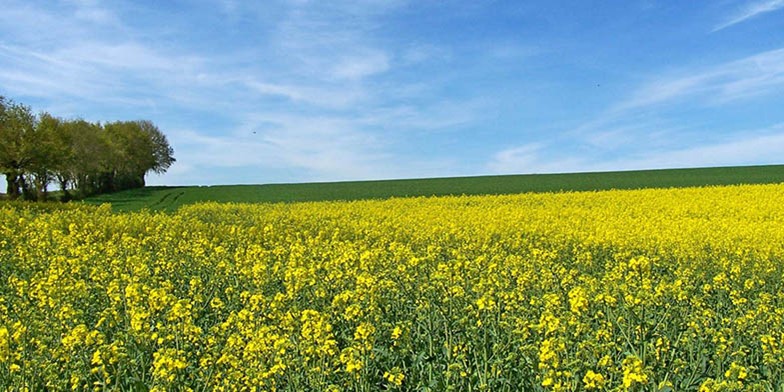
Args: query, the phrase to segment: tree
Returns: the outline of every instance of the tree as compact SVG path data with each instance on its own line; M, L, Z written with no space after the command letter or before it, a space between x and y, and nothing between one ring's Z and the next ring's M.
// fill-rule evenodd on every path
M57 176L62 185L71 182L80 196L86 196L100 192L100 182L101 174L110 169L110 159L112 152L106 138L103 134L103 127L97 123L91 123L81 119L66 121L63 125L64 136L70 144L69 159L63 165Z
M9 198L15 199L22 195L29 199L46 200L48 184L57 180L63 193L64 200L70 199L69 189L75 189L79 196L83 196L145 186L145 175L150 172L163 173L175 162L172 149L163 133L149 120L111 122L103 125L78 119L66 121L44 112L35 117L29 107L19 104L0 96L0 172L6 176Z
M108 190L119 190L145 186L145 175L150 172L163 173L175 162L172 149L165 136L151 121L145 120L137 121L121 121L105 124L104 129L109 143L114 153L112 164L113 170L110 174L111 184Z
M18 104L10 100L0 99L0 171L6 176L7 184L7 192L10 199L15 199L27 191L24 175L27 167L31 162L29 151L34 147L28 139L33 130L35 119L30 108L24 105Z
M51 168L53 180L57 182L62 193L61 200L68 201L72 198L68 187L73 184L73 179L74 167L76 163L76 156L74 146L74 139L69 121L58 119L59 123L55 128L52 137L53 143L57 149L56 154L57 158L53 162Z
M57 170L62 163L67 162L71 149L65 138L63 121L45 112L40 113L31 133L27 136L29 146L26 153L30 161L26 170L29 187L36 190L36 198L40 201L46 200L48 184L55 179Z
M164 174L172 164L176 162L176 160L173 155L174 151L170 145L165 135L149 120L141 120L136 122L141 129L148 137L152 145L153 164L149 167L147 171L152 171L158 174Z

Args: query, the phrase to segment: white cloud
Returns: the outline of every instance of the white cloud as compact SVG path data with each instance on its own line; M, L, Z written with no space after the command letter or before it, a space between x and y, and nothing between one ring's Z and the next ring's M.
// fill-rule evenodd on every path
M457 126L469 124L476 120L487 107L487 103L481 100L465 101L446 101L422 104L417 106L403 104L367 110L364 115L358 116L357 120L366 126L379 128L384 127L398 129L433 131L451 129Z
M374 31L378 26L377 18L384 13L401 5L401 2L388 1L338 2L292 3L282 19L277 24L273 41L275 46L284 54L292 70L303 76L318 80L333 82L358 81L389 71L391 65L391 54L373 39Z
M776 11L784 7L784 0L765 0L761 1L757 1L748 3L743 8L733 15L725 22L718 25L711 31L714 32L724 29L760 15Z
M489 165L499 172L515 172L527 168L531 170L557 172L704 166L778 162L779 158L763 145L778 146L780 127L752 131L753 137L716 122L710 117L682 113L684 107L692 107L691 111L711 111L732 108L729 104L764 97L780 98L784 87L784 47L739 59L696 70L684 70L676 74L658 77L633 90L630 95L581 125L564 133L558 140L551 142L558 148L542 149L532 154L514 154L514 148L496 154ZM560 150L571 150L573 156L548 155L544 153ZM755 156L751 153L756 149L761 153ZM731 141L725 143L723 137L730 137Z
M416 176L458 174L455 160L435 157L417 157L401 159L401 153L395 150L396 143L404 143L408 132L438 129L452 121L470 121L471 105L449 104L440 108L391 108L387 110L372 110L363 115L356 115L352 113L312 114L277 112L244 112L243 117L230 133L222 135L207 134L195 129L170 131L170 141L176 148L177 164L189 169L165 175L166 181L181 183L180 178L192 178L192 173L208 166L220 170L236 168L254 167L261 171L289 170L295 172L299 181L323 181L394 178L407 178Z
M90 0L71 0L53 4L42 4L34 2L8 2L0 15L1 31L6 36L0 42L0 83L7 94L40 98L50 102L43 105L63 107L65 102L81 102L81 113L53 113L64 116L85 116L84 104L117 105L133 107L149 107L149 97L161 95L174 96L190 88L197 72L204 64L198 56L162 50L158 42L142 43L128 26L123 25L120 18L102 2Z
M99 2L81 0L62 8L18 2L11 12L52 21L59 32L43 39L35 35L35 29L20 25L0 14L0 22L9 21L0 31L13 30L16 38L0 41L0 84L13 96L35 97L44 103L37 107L65 117L84 116L93 121L113 120L105 112L149 116L167 133L178 161L163 177L155 177L150 183L195 181L198 171L219 172L251 168L292 172L291 181L390 178L456 173L451 159L430 156L401 159L399 147L405 145L412 133L440 130L474 121L486 103L468 100L431 100L433 86L444 81L416 80L411 83L395 83L380 77L400 67L436 60L449 55L423 45L430 53L408 53L406 60L397 56L398 51L374 40L377 17L402 4L397 1L291 4L274 12L283 18L268 22L256 44L232 49L233 53L209 52L215 48L184 46L166 26L150 25L149 30L141 31L142 22L126 26L122 8L102 14ZM228 14L253 11L249 5L227 0L214 0L213 11ZM142 40L150 36L162 37L153 41ZM68 17L78 13L82 19Z
M133 42L114 44L94 41L79 43L52 51L39 51L19 46L0 45L0 57L8 65L0 69L0 84L6 87L8 94L38 97L58 100L75 99L85 102L149 107L149 97L156 97L162 94L172 101L188 97L190 91L199 86L197 74L204 65L198 57L188 55L164 54L152 48ZM61 115L84 115L84 113L55 113Z
M193 68L202 61L194 56L185 56L168 53L162 53L138 42L129 41L115 44L99 42L84 42L55 52L53 56L75 64L91 64L98 67L106 67L116 71L125 69L138 72L161 71L175 72Z
M84 5L78 8L77 9L74 14L76 18L85 21L92 23L106 25L118 25L120 22L116 15L110 11L100 7L95 6L93 3L88 5Z
M601 154L609 154L631 156L639 150L650 149L657 151L677 149L694 141L694 135L704 133L700 129L710 125L714 134L733 132L718 124L711 124L710 116L694 120L680 114L681 109L687 105L695 110L723 110L732 103L763 97L779 97L784 88L784 48L759 53L736 60L694 70L683 70L674 74L656 77L632 91L627 98L623 98L593 118L583 122L580 126L564 133L559 142Z
M631 125L627 127L614 128L608 129L604 128L598 131L585 135L585 142L589 145L597 148L609 150L621 148L627 144L634 142L634 135L639 134L646 131L645 126L641 125Z
M447 61L453 58L451 51L447 48L431 44L413 43L406 47L402 52L399 59L402 65L410 66L432 61L436 61L440 62Z
M652 151L640 154L636 157L620 160L602 165L604 168L621 167L629 169L723 166L757 164L784 163L782 156L784 149L784 124L777 124L765 129L745 132L738 132L725 140L703 145L698 143L679 149L667 151Z
M379 178L392 175L388 165L389 156L379 149L378 143L372 136L355 129L351 129L351 124L340 118L299 118L270 115L264 119L264 127L253 126L253 120L239 128L246 131L225 136L207 135L191 130L170 132L171 144L178 146L177 164L187 168L167 174L168 179L176 182L177 177L189 176L190 172L209 167L213 170L222 170L246 167L255 167L259 170L293 170L309 180L373 178ZM255 128L259 131L248 131Z
M707 103L718 104L782 91L784 84L784 48L768 51L734 61L725 63L681 76L659 78L638 89L630 98L613 109L617 111L621 111L659 104L668 103L687 98L698 98Z
M331 70L332 75L337 79L354 80L358 80L384 72L390 68L389 63L388 56L381 51L375 50L370 50L363 53L348 55L338 59L336 63Z
M329 86L317 83L301 85L292 85L277 83L266 83L251 79L241 82L248 88L258 93L266 95L279 96L284 97L296 103L305 103L315 105L324 108L345 108L355 104L365 98L367 98L367 94L361 86Z
M636 170L670 168L707 167L784 163L781 152L784 151L784 122L763 129L738 131L730 136L711 143L701 143L696 141L680 148L644 148L629 152L618 158L605 158L602 151L577 155L555 152L546 145L535 143L507 149L497 152L487 165L492 172L501 174L522 173L549 173Z
M541 153L546 145L539 143L532 143L505 149L497 152L487 166L491 172L496 173L535 172L541 163Z
M5 36L3 41L21 43L32 45L48 50L56 48L63 42L74 42L85 39L92 40L102 37L106 38L125 33L122 22L119 17L102 2L87 0L72 0L57 2L45 2L43 6L39 3L32 1L22 1L8 0L3 2L3 12L0 12L0 24Z

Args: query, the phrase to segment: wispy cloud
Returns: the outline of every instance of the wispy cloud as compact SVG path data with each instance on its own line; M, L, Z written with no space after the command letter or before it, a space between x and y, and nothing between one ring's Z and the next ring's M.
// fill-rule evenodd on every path
M14 96L32 97L44 101L44 106L36 108L46 110L49 106L61 108L68 107L74 110L54 115L93 117L84 109L95 105L134 108L150 108L151 98L164 96L176 100L176 96L187 96L193 86L198 84L198 75L206 65L200 56L170 49L155 42L145 42L139 39L114 11L106 7L104 3L90 0L69 0L45 6L35 2L7 2L0 18L4 39L0 39L0 81L5 93Z
M544 148L544 144L538 143L530 143L502 150L496 153L487 167L493 172L498 173L531 172L537 169L531 169L535 165L541 165L541 152Z
M83 42L46 52L18 46L0 45L0 56L8 66L0 69L0 82L10 94L25 96L63 99L69 97L83 102L129 104L147 106L147 99L164 93L169 98L175 100L177 95L184 94L197 85L201 59L190 55L166 54L137 42L128 42L115 44L95 41ZM57 113L66 116L74 115L79 113Z
M358 102L363 98L367 98L367 93L363 90L361 86L328 86L308 84L300 85L256 81L253 78L239 82L245 85L248 89L264 95L283 97L293 102L293 103L314 105L323 108L346 108Z
M99 1L93 0L71 0L66 1L75 7L74 14L75 17L80 20L98 24L111 25L120 25L120 20L113 12L103 7Z
M676 146L680 143L688 142L691 127L702 125L690 123L682 119L679 114L683 107L689 107L691 111L714 111L732 107L734 103L743 102L747 103L759 98L771 99L780 98L784 87L784 48L759 53L733 61L695 69L684 69L668 75L654 77L632 90L629 94L608 105L607 109L584 121L578 126L566 132L565 136L586 146L594 147L602 151L619 151L631 145L660 146ZM709 122L709 118L701 120Z
M686 104L694 111L702 109L708 111L719 110L739 101L749 101L762 97L780 97L784 87L784 48L759 53L736 60L698 69L682 70L673 75L656 77L631 91L628 97L619 99L617 103L610 105L607 110L566 134L586 145L596 147L600 152L619 151L635 146L674 148L693 141L693 127L703 125L690 123L680 118L677 112ZM714 127L715 132L732 132L731 128L720 131Z
M384 136L364 128L362 124L349 117L337 116L299 116L276 113L257 113L249 116L236 129L234 133L226 135L207 135L197 130L174 130L170 137L173 145L179 146L178 161L187 169L172 173L168 178L172 182L179 182L177 178L189 178L206 167L221 169L260 168L270 171L285 170L303 180L311 181L394 178L402 176L410 168L409 163L400 162L387 150L388 140L383 140Z
M516 174L527 173L531 174L540 173L557 173L587 171L587 164L592 161L586 157L570 156L564 156L554 152L549 144L536 142L508 148L495 153L491 159L486 165L487 170L491 173L498 174Z
M606 170L613 167L623 167L631 169L718 166L756 164L783 163L780 151L784 151L784 124L777 124L764 129L739 132L720 142L705 144L697 144L679 149L663 151L650 151L628 159L606 163L600 166Z
M345 178L370 177L383 166L377 163L384 158L372 136L354 129L342 119L328 118L305 118L279 117L271 120L266 117L264 127L245 124L242 128L255 128L260 130L228 135L206 135L201 132L189 130L172 132L171 137L173 144L180 146L181 152L178 156L178 161L190 167L234 168L251 166L276 169L287 168L305 173L310 178L315 179L338 175Z
M294 72L312 78L335 82L358 80L385 72L390 68L390 54L372 39L372 32L377 26L376 17L385 11L400 6L399 2L296 2L291 2L284 16L277 24L274 37L274 46L287 55L287 59Z
M620 157L606 157L591 155L564 154L563 151L543 143L528 144L503 150L495 154L487 166L492 172L501 174L520 173L547 173L628 170L639 170L659 168L680 168L784 163L780 154L784 149L784 122L760 129L738 131L722 140L711 143L697 143L679 148L645 148L633 151Z
M487 109L488 104L482 100L464 101L451 101L446 99L440 102L430 102L415 106L402 104L371 109L355 119L365 126L377 129L390 129L397 133L404 130L413 131L434 131L447 130L457 126L469 124L479 118L481 113Z
M337 63L331 68L330 73L338 79L345 80L359 80L369 76L385 72L390 68L388 55L380 50L366 50L359 53L346 55L338 59Z
M748 3L744 7L734 14L726 21L716 26L711 32L715 32L724 29L760 15L776 11L784 7L784 0L765 0L761 1L757 1Z
M700 70L691 70L683 72L685 75L680 76L657 78L638 89L627 99L616 106L613 110L620 111L666 103L671 103L683 99L699 98L702 102L713 103L726 103L732 101L781 91L784 86L784 48L779 48L715 66Z
M180 46L170 31L153 41L143 39L156 34L157 25L140 34L136 25L129 25L120 8L113 13L94 0L75 0L55 8L20 1L8 9L20 20L51 20L60 32L41 40L32 29L9 20L5 28L13 31L14 40L0 40L0 83L12 95L38 98L63 111L53 114L65 116L84 115L93 120L106 120L103 109L154 115L154 119L170 137L178 162L168 175L152 181L178 183L198 180L200 172L253 168L262 173L268 170L286 171L295 181L370 178L389 178L456 173L449 157L401 157L400 146L405 146L411 135L472 123L482 111L485 103L477 99L440 97L427 93L444 80L413 78L408 82L388 80L388 74L448 57L448 52L430 44L390 46L376 40L377 18L406 3L402 1L330 2L281 1L275 5L276 19L265 19L264 33L253 44L233 48L229 54L211 52L223 48ZM247 18L265 12L237 1L215 0L211 8L222 16ZM98 106L96 118L84 113L84 108ZM111 30L117 34L95 34Z
M702 117L696 123L693 116L682 111L685 106L690 111L708 113L727 110L740 101L751 102L756 98L779 99L784 88L784 48L759 53L737 60L697 69L684 69L674 74L656 77L632 90L629 95L608 106L606 110L584 121L578 126L548 139L546 143L525 143L500 150L489 158L487 167L495 173L581 171L724 165L773 162L781 161L779 149L784 138L784 127L780 124L765 129L740 131L736 128L710 120L714 116Z

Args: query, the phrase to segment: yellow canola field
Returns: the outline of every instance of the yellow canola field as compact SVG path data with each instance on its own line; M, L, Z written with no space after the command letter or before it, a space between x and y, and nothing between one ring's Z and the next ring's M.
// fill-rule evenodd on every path
M577 391L586 390L677 391L784 391L784 184L701 188L284 204L203 204L188 206L171 215L152 213L112 214L109 208L0 205L0 390L62 390L371 391L375 390L458 391Z

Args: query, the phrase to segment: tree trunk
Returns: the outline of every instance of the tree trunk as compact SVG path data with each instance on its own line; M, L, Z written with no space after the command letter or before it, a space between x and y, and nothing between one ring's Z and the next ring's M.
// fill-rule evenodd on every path
M11 172L7 172L3 174L5 174L7 182L7 189L6 191L10 200L14 200L19 197L18 174Z
M41 181L37 181L36 188L37 201L42 202L46 201L47 199L47 185L45 182Z
M27 200L32 201L37 199L34 189L31 189L31 186L34 187L34 184L30 184L30 182L25 178L23 174L18 177L17 181L20 185L22 195L26 201Z
M68 181L67 177L58 175L57 180L60 186L60 191L61 189L62 193L60 200L63 202L66 202L71 200L71 196L68 191Z

